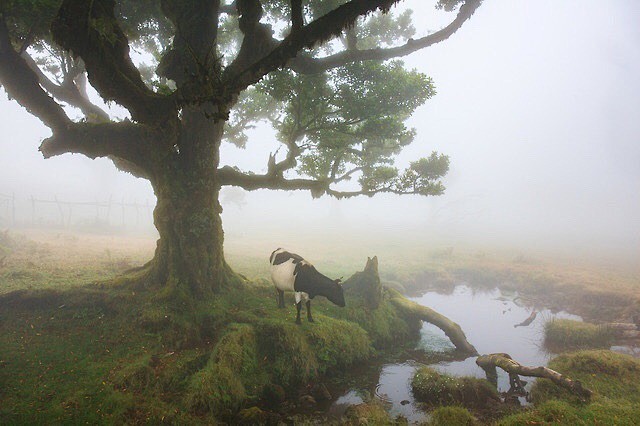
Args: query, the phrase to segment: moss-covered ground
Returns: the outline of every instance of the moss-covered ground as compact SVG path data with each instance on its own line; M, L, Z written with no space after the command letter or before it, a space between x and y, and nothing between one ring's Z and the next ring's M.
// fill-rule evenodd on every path
M267 274L266 249L259 244L232 246L227 257L234 268L249 278L247 283L210 301L199 301L181 311L148 293L131 291L102 283L151 257L154 239L98 236L86 237L54 232L27 238L13 233L1 233L0 247L0 424L160 424L212 424L217 421L252 424L257 420L271 422L279 420L278 405L289 410L299 397L298 391L324 375L340 373L414 337L417 325L387 302L374 310L364 308L352 299L344 310L317 300L313 304L315 323L295 326L293 301L288 299L287 308L279 311ZM565 309L604 321L617 321L634 312L639 294L637 275L625 276L574 269L566 272L534 260L517 258L510 261L483 253L462 254L456 251L392 246L382 250L370 244L366 247L385 260L380 274L385 285L407 291L417 288L450 288L461 279L476 287L498 286L534 296L538 304ZM580 380L596 392L590 403L583 404L542 380L534 387L535 406L527 411L501 420L502 424L633 424L639 417L638 361L605 351L560 355L550 367ZM329 276L349 276L364 265L362 253L348 250L337 257L332 249L315 250L312 260ZM454 418L472 424L476 419L459 406L435 409L432 424L446 424ZM363 424L381 414L376 406L351 411L350 423ZM266 410L276 410L275 418ZM303 417L295 424L306 424Z
M195 301L186 306L161 299L151 291L136 291L99 278L110 277L99 264L84 287L73 283L66 286L42 285L40 289L16 290L21 284L15 281L3 281L3 287L12 289L0 296L0 424L86 423L91 424L155 423L166 422L189 424L239 421L252 413L245 409L257 406L278 412L278 404L298 401L298 392L325 375L339 375L355 364L369 360L387 349L417 338L418 325L414 319L406 317L384 298L378 309L365 309L358 300L347 298L347 308L339 308L318 297L313 304L315 322L296 325L293 297L288 294L286 309L277 309L273 286L266 280L247 281L207 301ZM44 249L38 244L11 239L8 245L15 252ZM44 261L40 268L48 275L54 274ZM10 269L4 276L14 277Z
M328 373L337 374L355 363L365 362L391 343L410 340L408 325L386 304L378 311L360 313L356 305L339 310L322 302L314 303L315 323L294 324L295 310L292 303L285 309L277 309L272 289L267 285L247 284L210 302L197 305L187 318L171 309L158 304L151 295L104 288L79 290L12 293L0 299L0 424L56 422L87 423L155 422L164 418L193 423L209 423L213 418L231 421L241 408L269 401L274 387L295 398L297 390ZM368 333L375 328L383 332Z

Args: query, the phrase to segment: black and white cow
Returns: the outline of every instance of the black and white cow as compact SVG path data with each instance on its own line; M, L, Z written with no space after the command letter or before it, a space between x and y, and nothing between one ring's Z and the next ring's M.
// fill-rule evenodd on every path
M284 309L284 291L294 291L297 311L296 323L301 324L300 315L302 300L306 301L307 316L309 322L313 322L310 306L310 300L317 296L324 296L333 303L341 307L345 307L345 301L340 279L333 280L318 272L313 265L306 261L301 256L289 252L279 247L270 255L271 277L278 293L278 306Z

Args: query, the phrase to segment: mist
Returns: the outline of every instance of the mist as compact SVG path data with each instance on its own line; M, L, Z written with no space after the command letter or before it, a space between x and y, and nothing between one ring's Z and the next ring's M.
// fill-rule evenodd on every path
M416 141L401 153L397 165L402 166L435 150L450 156L452 166L445 180L446 194L436 197L382 195L337 201L326 196L316 200L304 192L222 190L223 220L227 244L248 244L254 237L272 248L287 244L301 250L324 237L329 245L378 239L396 246L410 241L449 246L493 247L622 260L634 265L640 255L640 99L640 26L640 3L633 1L532 1L487 1L458 33L445 42L405 58L407 65L433 77L438 93L414 114L408 123L417 130ZM0 138L0 194L15 194L17 226L28 226L33 222L30 198L75 201L113 201L154 205L156 199L148 182L117 170L110 161L69 154L44 161L37 147L51 132L3 93L0 98L2 132ZM264 173L269 155L279 147L272 130L263 124L252 131L246 150L224 145L221 163ZM441 28L450 16L433 13L433 6L416 0L404 2L420 19L417 37ZM127 231L154 233L150 211L144 211L137 218L121 219ZM90 207L85 213L77 209L71 222L98 215L118 230L121 218L117 207L110 214ZM0 208L0 226L11 226L8 210ZM54 206L49 218L40 219L55 226L59 213ZM363 257L370 254L366 245L361 249Z

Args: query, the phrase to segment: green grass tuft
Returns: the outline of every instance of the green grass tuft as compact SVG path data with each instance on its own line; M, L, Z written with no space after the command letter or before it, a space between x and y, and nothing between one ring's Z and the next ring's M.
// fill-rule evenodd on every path
M555 319L545 324L545 345L552 350L557 351L598 348L607 348L611 346L613 336L610 330L606 326L596 325L579 321L564 319Z
M344 420L342 424L351 426L376 425L393 425L395 423L381 404L376 402L371 402L349 407L344 414Z
M411 385L414 396L418 400L433 405L440 405L461 404L466 407L485 407L493 401L498 401L499 399L497 392L487 380L468 377L454 377L440 373L428 367L421 367L416 372L412 380Z
M560 355L549 363L549 367L575 380L579 380L586 387L592 390L595 394L592 399L596 402L599 398L618 399L624 399L640 404L640 360L631 357L606 350L590 350ZM538 379L532 389L532 395L536 403L552 399L561 399L578 403L578 399L565 390L544 379Z
M478 423L474 417L466 408L457 406L438 407L431 413L430 420L428 423L429 426L450 426L454 425L459 426L472 426L478 424Z

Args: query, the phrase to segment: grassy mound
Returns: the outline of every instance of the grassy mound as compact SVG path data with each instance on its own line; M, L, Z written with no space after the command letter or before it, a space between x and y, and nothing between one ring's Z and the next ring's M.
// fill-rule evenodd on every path
M555 319L545 324L545 345L552 350L557 351L598 348L607 348L611 346L613 336L610 330L606 326L596 325L579 321L564 319Z
M532 392L536 408L519 414L507 417L501 420L500 425L541 424L556 424L579 425L606 424L631 425L636 423L640 416L640 360L605 350L583 351L561 355L550 362L549 367L579 381L595 392L589 404L581 403L574 395L544 379L538 379L534 385Z
M346 418L342 424L352 426L375 425L392 425L396 424L390 417L388 413L380 403L372 402L349 407L346 411L344 417Z
M439 407L432 412L430 420L428 424L431 426L449 426L453 425L462 426L472 426L478 424L478 423L472 414L465 408L457 406L448 406L446 407Z
M211 424L218 420L234 423L246 420L258 412L245 410L264 401L281 401L286 394L297 400L297 390L328 372L339 372L376 355L379 349L410 338L418 326L403 318L386 299L376 308L365 313L355 300L347 300L347 308L339 308L317 299L313 303L315 323L294 324L295 308L292 302L286 308L278 310L271 285L258 283L239 286L210 301L193 301L186 312L181 312L178 305L162 302L152 294L114 286L88 287L60 292L51 291L11 293L0 297L0 402L0 424L37 424L49 422L82 424L147 423Z
M443 405L460 404L466 407L485 407L493 401L500 401L496 391L489 382L484 379L479 379L468 377L454 377L440 373L428 367L422 367L416 371L412 380L411 385L414 396L418 400L433 405Z

